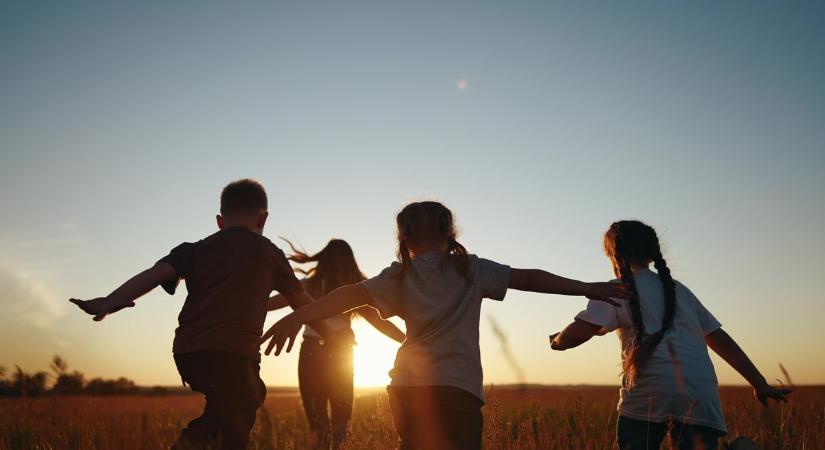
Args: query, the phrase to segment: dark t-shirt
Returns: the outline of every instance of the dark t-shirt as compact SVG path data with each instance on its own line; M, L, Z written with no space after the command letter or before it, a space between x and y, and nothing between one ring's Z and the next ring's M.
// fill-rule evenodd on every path
M273 290L289 297L302 291L302 287L286 259L284 253L266 238L246 228L234 227L224 229L196 243L184 243L174 248L169 255L160 260L171 265L177 272L178 280L161 285L169 294L173 294L180 279L185 279L188 294L178 319L179 325L175 333L173 352L177 354L205 350L220 350L236 353L260 361L259 342L267 310L267 299Z

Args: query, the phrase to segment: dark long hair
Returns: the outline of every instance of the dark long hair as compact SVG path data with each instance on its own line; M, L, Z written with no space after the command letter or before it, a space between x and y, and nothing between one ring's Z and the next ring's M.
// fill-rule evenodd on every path
M288 257L288 259L299 264L316 263L310 269L296 268L294 270L306 276L306 288L308 293L317 299L342 286L357 283L366 279L365 275L361 272L355 259L353 251L349 244L345 241L340 239L331 239L323 249L312 255L303 250L297 249L289 240L282 238L290 247L292 253Z
M457 232L452 212L443 204L434 201L413 202L406 206L398 213L396 218L398 234L398 247L397 254L399 261L402 265L402 273L406 272L411 265L412 255L406 243L407 239L414 239L426 242L436 242L443 239L447 239L447 252L450 257L456 258L458 270L465 279L469 280L469 257L466 248L456 240Z
M612 262L616 276L630 287L631 293L629 304L635 333L631 345L626 351L623 363L623 370L627 384L631 387L635 382L638 372L644 365L673 324L676 308L676 286L661 251L659 240L655 230L645 223L633 220L614 222L605 234L604 239L605 252ZM654 263L664 291L665 310L661 329L648 335L643 322L641 307L631 266L645 266L651 262Z

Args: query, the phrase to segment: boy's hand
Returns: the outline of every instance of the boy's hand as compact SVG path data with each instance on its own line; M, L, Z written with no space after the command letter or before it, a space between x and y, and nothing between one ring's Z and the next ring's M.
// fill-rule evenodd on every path
M124 308L136 306L133 301L123 305L118 305L106 297L101 297L90 300L81 300L72 298L69 301L77 306L86 313L94 316L93 321L101 321L109 314L116 312Z
M778 389L772 387L766 383L758 388L754 388L754 394L758 401L764 406L768 407L768 399L773 399L778 401L787 402L786 396L792 393L792 389L782 388Z
M591 300L602 301L621 308L621 304L612 299L617 298L624 299L629 297L629 291L624 283L597 282L595 283L587 283L586 297Z
M287 340L289 340L286 350L287 353L291 351L297 335L300 331L303 325L299 322L295 320L293 314L289 314L274 324L268 329L260 339L259 344L262 344L271 339L265 351L266 356L270 354L274 347L276 356L280 355Z

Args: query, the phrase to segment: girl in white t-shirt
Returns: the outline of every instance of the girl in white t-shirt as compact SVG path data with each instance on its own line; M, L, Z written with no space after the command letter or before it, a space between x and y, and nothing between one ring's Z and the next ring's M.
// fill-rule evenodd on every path
M653 228L639 221L620 221L612 224L604 238L605 252L612 262L615 274L630 288L630 297L622 302L624 307L618 308L603 303L589 302L587 309L578 314L574 322L552 338L552 349L563 350L578 346L593 337L617 330L622 346L623 379L618 407L619 415L617 437L620 450L657 449L668 434L673 447L686 450L701 449L712 450L717 448L719 438L727 433L720 402L716 375L707 350L708 345L744 377L753 387L756 398L766 406L768 398L785 401L790 390L772 388L733 339L722 329L720 324L687 287L674 280L662 255L657 235ZM656 274L647 268L653 262Z
M399 260L375 277L353 285L341 287L310 305L284 317L264 334L262 341L272 338L266 350L268 355L275 346L278 355L288 339L287 352L291 349L293 340L303 324L343 313L363 305L372 305L386 318L396 315L406 321L406 339L398 350L388 389L391 410L401 449L454 450L481 449L483 392L479 344L479 318L482 298L502 300L508 288L537 292L570 295L583 295L595 300L610 301L610 297L626 297L625 285L612 283L584 283L559 277L541 270L515 269L468 253L464 246L457 242L453 216L449 209L437 202L418 202L407 205L397 216Z

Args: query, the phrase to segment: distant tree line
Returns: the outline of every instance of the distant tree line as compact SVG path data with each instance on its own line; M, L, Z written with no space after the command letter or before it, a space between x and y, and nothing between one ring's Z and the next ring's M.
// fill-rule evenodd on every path
M67 362L58 355L55 355L50 366L52 373L41 371L29 374L17 365L14 372L9 373L5 367L0 366L0 397L24 398L42 396L65 396L88 395L102 396L123 395L166 395L169 391L163 387L142 388L138 386L131 380L124 377L113 379L93 378L87 381L83 373L76 370L70 372Z

